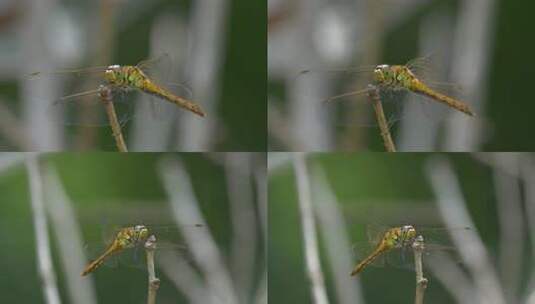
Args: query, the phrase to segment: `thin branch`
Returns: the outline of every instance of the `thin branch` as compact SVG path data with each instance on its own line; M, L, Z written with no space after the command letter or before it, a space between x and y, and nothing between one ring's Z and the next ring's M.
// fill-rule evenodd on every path
M370 89L368 94L373 103L373 106L375 111L377 122L378 122L385 147L388 152L396 152L396 148L392 139L387 121L385 117L383 108L379 93L379 89L375 86L369 85L369 89Z
M412 246L414 253L415 264L416 280L416 285L415 304L423 304L425 290L427 286L428 280L424 276L423 271L422 254L425 248L424 244L424 240L423 236L419 235L415 240Z
M155 304L156 300L157 290L159 289L160 281L156 276L155 272L154 261L154 252L156 248L156 237L152 234L145 243L145 247L147 260L148 280L148 295L147 304Z
M55 304L60 303L60 300L55 273L52 260L50 244L47 228L47 223L44 204L42 182L37 156L33 153L28 155L26 162L26 166L29 182L30 194L36 240L37 258L38 269L44 291L46 303L51 304Z
M100 91L100 97L105 107L106 111L112 130L113 134L117 147L120 152L128 152L127 147L125 143L121 129L121 126L117 118L116 112L114 106L112 96L112 89L108 86L102 85L99 87Z
M298 199L300 210L303 237L304 241L304 249L306 258L307 272L308 277L312 285L312 295L315 304L327 304L328 300L325 286L325 282L321 267L318 249L318 245L316 228L312 206L310 188L309 177L306 165L304 153L295 153L293 162L298 194Z

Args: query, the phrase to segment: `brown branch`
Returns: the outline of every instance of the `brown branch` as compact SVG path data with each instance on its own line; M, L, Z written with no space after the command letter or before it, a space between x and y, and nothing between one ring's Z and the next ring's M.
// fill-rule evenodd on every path
M396 148L392 139L388 124L386 119L384 113L379 93L379 89L375 86L369 84L369 91L368 95L372 101L376 116L377 122L378 122L385 147L388 152L396 152Z
M146 255L147 259L148 279L148 293L147 304L156 304L156 298L157 290L159 289L160 281L155 275L154 258L154 252L156 248L156 237L152 234L145 243Z
M423 304L425 290L427 286L428 280L424 277L423 273L422 254L424 250L424 239L420 234L415 240L412 246L413 247L415 263L416 281L416 287L415 304Z
M124 140L121 129L121 126L117 118L116 112L114 106L112 96L112 89L108 86L102 85L99 87L100 91L100 97L105 107L106 111L112 130L113 134L117 147L120 152L128 152L127 147Z

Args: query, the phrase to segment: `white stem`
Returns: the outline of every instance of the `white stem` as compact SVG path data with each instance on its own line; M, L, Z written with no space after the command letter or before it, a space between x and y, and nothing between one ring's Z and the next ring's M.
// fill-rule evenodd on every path
M327 304L328 300L325 286L325 282L321 267L318 249L317 235L311 199L309 178L305 161L304 153L294 153L294 172L297 184L298 198L304 243L304 250L306 261L308 279L310 280L313 299L315 304Z
M210 303L210 298L207 294L205 285L202 279L195 269L183 259L169 251L165 250L158 254L156 260L159 265L161 270L188 299L189 303L202 304Z
M340 304L347 304L364 303L360 282L359 278L349 278L349 271L352 267L353 261L351 254L352 249L350 244L347 226L341 209L335 194L326 178L325 173L318 167L313 170L312 188L313 190L313 199L315 215L318 218L319 230L322 234L322 239L326 242L325 246L329 263L333 273L334 281L334 287L336 291L337 299Z
M97 299L93 280L89 278L85 279L80 279L80 271L84 268L87 258L84 253L82 233L76 218L76 214L71 201L68 197L55 169L48 167L44 173L45 178L44 182L46 197L46 208L52 224L51 226L56 240L62 240L58 242L58 246L60 258L65 275L65 280L68 290L71 303L90 304L97 303Z
M240 302L244 303L249 302L249 296L252 285L255 265L257 233L256 216L253 202L254 200L250 181L251 175L251 160L249 153L230 153L225 155L225 162L224 162L229 199L231 211L232 227L234 238L232 243L231 262L233 272L236 284L236 290L239 291Z
M186 229L183 232L185 240L206 280L211 296L210 300L214 303L224 303L226 304L237 303L237 299L230 274L223 261L223 257L216 244L210 232L207 224L201 212L188 175L182 165L174 160L169 159L163 161L160 165L160 171L164 185L170 199L171 208L176 222L180 225L187 225L193 223L197 223L202 224L206 228L196 231Z
M497 203L499 226L499 242L500 246L499 267L507 302L510 303L519 303L518 296L523 269L522 265L525 240L521 191L518 177L518 173L512 176L500 170L496 164L501 163L502 166L510 167L511 171L518 172L520 166L525 166L520 163L519 154L497 153L493 155L494 164L493 173Z
M479 303L505 304L505 301L503 292L493 265L490 261L489 255L481 239L477 233L475 226L466 208L466 204L457 179L448 162L442 158L434 158L427 164L426 171L437 200L437 203L443 219L451 234L452 239L458 249L463 261L467 267L474 279ZM470 231L455 229L461 227L473 227Z
M191 79L191 87L194 94L194 100L198 101L207 114L206 118L200 118L195 115L186 115L179 123L179 131L178 145L182 151L192 151L209 150L214 140L213 136L216 130L217 105L221 86L218 71L221 67L225 33L227 28L226 24L230 0L199 0L192 2L193 7L190 30L187 43L190 51L188 56L187 79Z
M56 277L52 261L50 243L47 228L47 222L43 200L43 192L42 183L37 156L36 154L32 153L27 156L26 166L29 182L31 203L33 214L34 228L36 239L37 260L38 270L42 284L46 303L51 304L57 304L61 303L58 291Z
M453 296L455 303L464 304L469 304L476 303L477 298L473 291L475 287L472 281L459 265L450 257L445 255L443 256L436 256L426 260L426 264L433 274L436 279L440 281L446 290Z
M444 143L442 150L449 151L479 151L483 139L482 132L484 112L485 86L489 58L492 54L490 46L492 42L491 38L494 28L496 5L496 0L467 0L459 2L461 6L455 35L452 42L454 47L451 77L458 83L462 84L465 91L466 100L476 113L476 118L454 111L452 119L448 120Z

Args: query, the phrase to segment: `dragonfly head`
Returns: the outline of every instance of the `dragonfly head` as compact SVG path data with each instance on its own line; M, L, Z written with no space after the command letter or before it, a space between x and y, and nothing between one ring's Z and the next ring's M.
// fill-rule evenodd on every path
M121 77L120 76L121 70L121 66L117 65L109 65L105 71L104 76L104 77L107 82L111 84L116 84L120 81Z
M412 243L412 242L416 237L416 229L411 225L406 225L401 227L401 240L402 238L403 242Z
M137 239L140 240L144 240L148 238L149 231L147 227L143 225L136 225L134 228L134 230L137 235Z
M391 70L389 65L383 64L385 65L378 65L374 70L373 75L373 79L376 83L381 84L385 82L386 82L389 77L390 71Z

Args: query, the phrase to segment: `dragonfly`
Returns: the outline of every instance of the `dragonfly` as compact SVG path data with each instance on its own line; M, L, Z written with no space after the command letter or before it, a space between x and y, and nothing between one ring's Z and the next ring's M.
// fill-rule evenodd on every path
M369 75L372 82L372 86L367 86L365 89L355 90L340 94L324 99L325 104L351 97L368 95L372 90L379 89L380 92L389 95L399 96L398 92L404 91L413 93L424 97L425 100L429 100L440 103L469 116L475 116L475 112L470 107L467 103L440 92L435 87L455 87L454 85L445 83L438 83L425 80L428 76L424 75L423 71L429 72L428 67L429 63L427 58L417 58L404 65L394 65L382 64L370 67L361 67L354 69L328 70L322 72L332 73L356 73L359 75ZM322 71L306 70L299 74L305 74ZM396 120L400 117L396 117L392 120Z
M448 242L443 239L444 235L448 233L449 229L441 228L420 228L417 230L412 224L388 228L382 228L383 232L378 231L380 237L376 240L370 239L372 248L368 245L356 245L356 249L362 253L363 257L351 271L351 276L355 276L360 273L371 264L382 258L389 257L391 262L393 259L397 263L392 266L406 266L411 264L411 261L402 255L410 250L417 236L421 234L424 236L425 244L424 255L428 257L432 257L437 254L451 254L455 253L455 248L446 244ZM470 230L470 227L462 227L461 230ZM436 237L441 238L440 243L435 243L439 241Z
M169 242L166 240L162 241L159 236L172 231L174 232L175 228L168 226L155 226L150 228L141 224L131 226L118 228L114 236L105 249L97 258L87 264L80 276L85 276L93 272L98 268L106 261L118 255L123 254L130 249L131 250L135 250L141 248L148 239L149 235L154 234L157 239L157 250L170 249L175 250L184 251L185 246ZM202 228L202 224L195 224L187 228ZM135 262L139 264L139 261Z
M92 88L64 96L56 100L52 101L53 108L75 109L79 112L83 112L84 98L89 98L91 105L100 103L99 95L102 89L99 85L95 85L92 80L112 89L114 102L119 108L118 112L132 112L131 104L124 105L125 95L133 91L138 91L168 102L178 107L201 117L206 115L199 104L179 95L188 89L181 85L177 85L168 83L164 85L154 78L155 74L162 72L157 70L168 68L170 66L168 54L164 54L153 59L144 60L135 65L111 65L99 67L94 67L62 70L48 73L40 72L31 73L27 78L30 80L36 80L49 77L53 77L63 82L67 81L74 78L79 82L86 80ZM120 122L125 122L131 118L131 113L118 113L120 117ZM177 91L176 87L180 87ZM104 120L103 124L107 124ZM149 74L149 71L154 73Z

